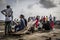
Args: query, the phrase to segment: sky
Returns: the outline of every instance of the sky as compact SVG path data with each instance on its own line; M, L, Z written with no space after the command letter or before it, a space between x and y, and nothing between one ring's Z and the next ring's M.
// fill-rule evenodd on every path
M5 9L6 5L11 5L11 7L13 11L14 20L15 18L19 19L19 15L22 14L24 14L26 19L27 18L30 16L37 16L35 15L44 16L49 16L51 13L52 16L56 16L57 20L60 20L60 0L0 0L0 11L2 10ZM1 14L1 11L0 14L0 20L4 20L5 18L3 14Z

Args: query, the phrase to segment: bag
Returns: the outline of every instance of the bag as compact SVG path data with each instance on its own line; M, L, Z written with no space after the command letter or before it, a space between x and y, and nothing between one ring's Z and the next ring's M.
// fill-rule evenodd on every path
M27 21L28 20L24 19L25 23L25 26L27 26Z

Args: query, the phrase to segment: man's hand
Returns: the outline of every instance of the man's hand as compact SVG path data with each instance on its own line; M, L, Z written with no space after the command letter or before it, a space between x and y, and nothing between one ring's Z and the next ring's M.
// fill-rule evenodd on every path
M8 15L8 17L11 17L11 15Z
M2 10L1 13L6 16L8 15L6 13L5 15L5 10Z

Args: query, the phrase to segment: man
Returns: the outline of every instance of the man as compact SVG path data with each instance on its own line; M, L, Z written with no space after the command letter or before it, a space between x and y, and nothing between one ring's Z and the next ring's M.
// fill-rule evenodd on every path
M48 16L46 16L46 23L48 20Z
M25 18L24 19L24 15L20 15L20 21L15 27L15 32L17 32L22 30L26 27L24 26L27 26L27 22Z
M50 22L52 19L52 15L50 13L49 20Z
M56 17L54 15L53 19L54 25L56 21Z
M4 16L5 14L5 35L10 34L11 30L11 22L13 19L13 12L11 8L10 9L10 5L8 5L7 4L6 9L2 10L1 12Z

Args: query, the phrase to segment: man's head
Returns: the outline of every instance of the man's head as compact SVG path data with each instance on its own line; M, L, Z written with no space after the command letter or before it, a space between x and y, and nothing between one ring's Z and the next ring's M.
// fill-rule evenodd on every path
M51 13L50 16L52 16Z
M24 14L23 16L21 13L20 18L24 18Z
M10 5L7 5L6 7L7 9L10 8Z

